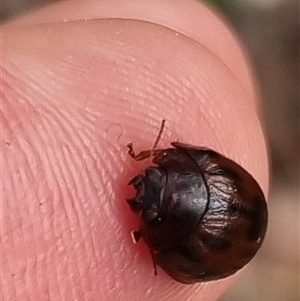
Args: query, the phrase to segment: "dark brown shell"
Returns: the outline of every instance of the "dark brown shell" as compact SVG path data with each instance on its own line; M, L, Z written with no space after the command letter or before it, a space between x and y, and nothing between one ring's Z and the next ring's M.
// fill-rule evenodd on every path
M265 235L267 224L267 207L263 193L258 184L250 174L235 162L212 150L176 142L172 142L173 148L143 152L143 158L152 155L155 166L148 167L143 175L139 175L129 182L138 190L136 196L128 202L131 208L141 218L141 230L133 232L137 241L141 236L151 250L153 261L163 269L174 279L183 283L191 283L215 280L232 275L252 259L260 247ZM131 148L130 156L138 160L139 155L135 156Z

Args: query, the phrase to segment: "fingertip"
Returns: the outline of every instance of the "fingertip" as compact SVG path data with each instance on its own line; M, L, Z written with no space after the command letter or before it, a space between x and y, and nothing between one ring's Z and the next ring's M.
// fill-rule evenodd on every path
M224 17L205 3L197 1L185 0L178 1L170 0L161 1L157 0L150 1L146 0L133 0L129 2L125 2L121 0L105 0L101 1L93 0L86 0L83 6L82 0L72 0L52 4L44 8L22 17L7 24L9 26L25 26L38 24L53 23L72 22L77 20L82 21L106 19L129 19L149 22L166 27L183 34L189 37L204 46L221 59L236 77L247 92L251 94L255 98L256 93L255 88L255 81L253 81L251 67L246 56L245 50L231 27Z
M73 117L75 112L82 123L83 133L87 127L89 136L83 142L90 146L97 145L99 173L91 177L104 177L100 192L108 196L99 199L102 216L97 217L99 229L92 228L93 237L97 237L97 260L93 263L111 275L98 275L110 281L102 285L111 286L114 282L119 284L118 291L110 291L112 296L124 296L138 299L145 298L163 300L199 300L200 296L207 300L216 300L232 283L236 276L221 281L191 286L184 286L173 281L160 270L158 278L153 276L150 255L145 245L132 246L129 234L135 222L131 212L127 210L124 190L119 188L129 175L137 173L140 167L127 158L126 145L132 141L139 150L151 148L158 133L161 120L166 119L166 126L158 147L168 147L171 141L179 141L212 148L238 162L256 178L266 193L268 188L268 174L266 148L260 123L254 105L255 97L250 88L252 84L241 52L231 38L227 38L225 46L218 42L219 35L215 35L211 44L210 23L197 23L197 35L201 36L201 30L205 27L206 39L201 40L189 33L187 27L182 28L174 23L173 27L166 22L158 25L149 22L129 20L95 20L86 22L81 21L61 24L46 24L19 31L19 37L9 45L15 50L8 56L24 74L30 74L35 86L42 87L41 94L47 96L47 106L57 106ZM40 103L45 100L40 94L31 98ZM223 55L224 49L235 49L227 54L229 61ZM193 15L193 20L207 14L204 10L200 15ZM226 32L227 37L232 36L222 27L219 33ZM232 63L228 62L237 54L239 58ZM106 287L102 287L101 296L105 297ZM78 8L71 11L77 17ZM83 16L94 16L90 11ZM111 229L116 230L111 240ZM94 282L101 286L101 279ZM187 19L189 9L184 11ZM99 239L99 230L103 236ZM189 23L189 31L193 24Z

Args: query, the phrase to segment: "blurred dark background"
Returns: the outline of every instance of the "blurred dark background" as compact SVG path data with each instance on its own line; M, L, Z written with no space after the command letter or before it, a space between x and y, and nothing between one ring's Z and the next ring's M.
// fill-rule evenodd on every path
M270 221L267 236L264 244L258 255L246 269L233 288L222 297L220 301L299 301L299 189L299 152L300 148L299 129L299 23L299 2L294 0L204 0L224 14L230 24L235 28L246 48L253 65L260 88L261 96L261 114L267 140L269 145L271 166L270 213ZM1 10L1 18L2 22L23 14L30 9L34 9L58 1L56 0L3 0Z
M261 94L261 114L270 153L271 172L269 217L270 221L267 236L264 244L258 255L246 269L234 287L220 301L254 301L258 300L267 301L300 301L299 286L299 154L300 149L299 136L299 82L299 2L292 0L238 0L234 1L206 0L222 11L239 35L247 50L256 74Z

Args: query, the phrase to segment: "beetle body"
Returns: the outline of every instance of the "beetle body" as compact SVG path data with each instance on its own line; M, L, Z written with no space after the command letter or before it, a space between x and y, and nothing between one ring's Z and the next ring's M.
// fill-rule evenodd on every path
M142 237L150 249L154 263L159 266L174 279L180 282L189 284L220 279L232 275L250 261L261 246L266 231L267 221L267 208L264 196L258 184L250 174L235 162L212 150L176 142L172 142L172 148L142 152L143 156L135 156L130 144L129 154L137 160L152 156L154 165L147 168L144 173L131 180L129 184L134 186L136 190L136 196L128 201L131 208L139 217L141 221L141 230L133 232L137 241Z

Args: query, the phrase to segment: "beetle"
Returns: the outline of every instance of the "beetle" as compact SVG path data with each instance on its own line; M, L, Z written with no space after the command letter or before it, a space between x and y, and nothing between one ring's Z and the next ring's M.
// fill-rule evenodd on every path
M254 256L262 244L267 229L267 207L264 195L256 180L242 167L230 159L211 149L191 145L178 142L172 142L171 147L164 149L155 149L162 133L165 121L163 120L160 132L151 150L143 151L136 155L133 149L132 143L128 143L128 153L133 159L138 161L151 158L153 164L145 169L143 174L139 174L128 183L136 189L136 195L127 201L132 211L136 213L140 220L141 224L139 231L133 231L133 237L136 243L142 238L149 247L156 273L156 264L160 267L176 281L186 284L216 280L230 276L247 264Z

